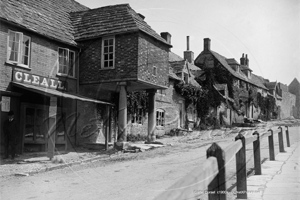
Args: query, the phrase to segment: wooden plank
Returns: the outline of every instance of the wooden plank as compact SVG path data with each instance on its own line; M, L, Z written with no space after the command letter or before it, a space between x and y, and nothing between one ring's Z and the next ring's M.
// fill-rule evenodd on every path
M226 174L225 167L224 152L222 148L216 143L213 143L207 150L207 158L212 157L218 158L217 159L218 167L218 171L219 171L216 177L212 180L208 186L208 199L211 200L226 200Z
M209 157L203 164L202 166L197 167L187 175L178 181L177 182L154 199L155 200L173 200L178 199L183 200L187 199L192 200L196 200L200 198L198 197L204 193L207 193L207 188L209 183L214 179L218 172L218 168L217 159L214 157Z
M245 144L247 147L247 145L252 143L257 140L257 135L249 135L245 137Z
M224 150L225 156L225 165L230 162L233 158L235 158L236 153L242 148L242 141L240 140L238 140L234 142L229 144Z

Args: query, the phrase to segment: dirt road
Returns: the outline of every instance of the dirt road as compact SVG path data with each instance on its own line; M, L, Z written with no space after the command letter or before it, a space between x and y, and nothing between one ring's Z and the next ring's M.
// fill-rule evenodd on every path
M153 150L148 152L138 153L135 158L127 159L125 157L115 158L116 162L96 162L41 174L25 177L13 177L1 181L0 186L0 200L16 200L35 199L40 200L49 199L74 199L121 200L150 200L194 169L196 165L201 165L206 158L206 150L209 146L209 143L204 144L200 141L195 141L191 143L181 143L174 147L167 147ZM234 160L227 165L227 187L230 191L234 191L235 183L235 163ZM247 145L247 168L250 174L253 167L253 158L252 145ZM264 162L268 157L268 141L265 137L261 142L261 157ZM291 127L290 131L291 144L299 140L300 127ZM227 138L217 143L222 147L227 146L234 138ZM278 138L276 134L274 138L276 153L278 153ZM204 194L200 199L208 199ZM229 199L234 197L229 195Z

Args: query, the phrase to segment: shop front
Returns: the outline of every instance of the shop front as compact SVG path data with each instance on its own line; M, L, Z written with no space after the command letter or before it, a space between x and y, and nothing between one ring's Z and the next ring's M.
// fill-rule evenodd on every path
M18 153L29 152L48 152L48 157L53 157L55 149L62 151L72 148L76 143L77 104L77 101L90 102L98 104L102 104L111 105L111 104L70 93L68 91L68 82L52 78L40 76L38 75L14 70L11 84L11 93L16 95L11 99L15 99L6 110L13 110L16 114L16 118L20 124L19 129L18 143L19 149ZM1 115L5 118L5 113L2 109ZM0 96L4 99L9 95L4 95Z

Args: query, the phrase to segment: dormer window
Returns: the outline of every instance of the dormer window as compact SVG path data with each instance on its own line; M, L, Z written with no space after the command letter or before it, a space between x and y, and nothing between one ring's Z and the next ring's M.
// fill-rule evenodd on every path
M102 43L102 47L101 64L101 68L104 69L111 69L115 67L115 39L114 37L110 37L108 38L103 38Z

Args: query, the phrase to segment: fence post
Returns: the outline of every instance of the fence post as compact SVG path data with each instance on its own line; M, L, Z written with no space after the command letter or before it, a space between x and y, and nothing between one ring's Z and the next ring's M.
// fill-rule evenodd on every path
M271 131L271 135L268 137L269 147L269 153L270 161L274 161L275 159L274 144L273 135L273 131L274 130L270 129L267 131Z
M257 140L253 142L253 147L254 161L255 175L259 175L263 174L261 172L261 161L260 144L260 136L258 132L256 130L253 134L253 135L257 135Z
M226 200L226 190L225 171L225 166L224 153L220 146L218 144L214 143L207 149L206 155L207 153L207 158L212 157L210 156L216 157L218 165L218 171L219 171L217 175L208 186L208 199L211 200Z
M285 126L287 130L286 131L286 137L287 143L287 147L290 147L290 143L289 134L288 126Z
M235 137L235 141L240 140L241 140L242 144L242 148L236 153L236 168L237 186L237 198L240 199L247 199L247 182L246 163L245 139L244 136L240 133Z
M279 152L285 152L284 149L283 137L282 132L282 127L281 126L277 128L281 130L280 131L278 134L279 146Z

